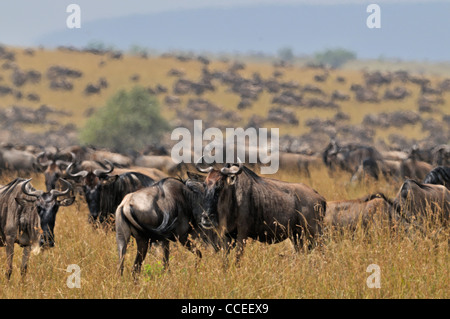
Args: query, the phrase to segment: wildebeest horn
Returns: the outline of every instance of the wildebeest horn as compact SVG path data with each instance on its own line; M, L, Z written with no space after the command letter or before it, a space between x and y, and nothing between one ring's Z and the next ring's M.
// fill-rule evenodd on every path
M243 166L243 164L239 158L239 157L237 158L238 162L238 166L234 165L233 164L230 168L224 167L221 169L221 173L225 175L237 174L242 170Z
M69 152L70 156L71 156L71 160L69 161L62 160L60 159L55 161L55 164L58 166L63 165L68 166L72 163L75 162L76 158L76 156L73 152Z
M71 183L64 179L60 178L60 179L63 183L67 185L67 189L65 191L51 190L50 193L51 194L53 198L57 198L56 197L68 194L73 188Z
M47 159L46 163L41 161L42 159L46 154L46 152L42 152L38 154L36 158L38 164L43 167L49 166L53 161L54 160Z
M31 179L31 178L27 180L26 180L22 185L21 189L23 193L29 196L36 197L38 197L42 195L44 193L41 191L28 191L27 189L27 185L30 183Z
M199 165L202 160L204 156L203 156L196 162L195 166L197 170L204 173L208 173L212 171L213 169L212 165L207 168L201 168Z
M74 163L70 163L66 170L66 172L69 176L74 177L86 177L88 175L88 171L84 170L80 171L76 173L75 174L71 173L72 168Z
M105 161L110 167L110 168L105 170L101 169L97 169L93 171L94 175L98 176L102 175L106 175L110 173L114 170L114 164L109 161L110 160L105 160Z

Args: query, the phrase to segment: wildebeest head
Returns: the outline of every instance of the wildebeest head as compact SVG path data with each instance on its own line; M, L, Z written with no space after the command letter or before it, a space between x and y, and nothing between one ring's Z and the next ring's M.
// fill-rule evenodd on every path
M43 152L37 156L37 162L43 171L44 169L45 183L47 192L53 189L57 189L56 184L60 178L64 177L64 172L67 167L72 163L64 159L64 154L55 154ZM73 161L75 156L72 152L70 155Z
M243 164L238 157L238 165L232 165L228 164L219 170L215 169L211 166L207 168L201 168L198 161L196 167L200 172L207 173L204 184L204 195L203 200L204 206L200 221L201 226L206 229L217 227L219 223L218 210L218 204L220 196L230 195L225 191L234 185L243 168Z
M86 170L82 170L76 173L72 173L73 167L73 163L69 165L66 172L69 176L73 178L77 178L81 177L82 181L81 182L83 191L88 207L90 214L90 221L96 221L100 213L101 190L103 186L109 184L113 182L117 179L117 175L109 176L109 175L114 169L114 165L110 162L106 160L106 162L109 167L106 169L97 169L90 171Z
M51 190L48 193L41 190L35 190L28 187L31 179L22 184L21 190L25 194L33 199L28 199L21 197L15 197L18 204L24 207L28 205L35 205L40 219L40 225L42 232L39 245L45 248L53 247L55 242L54 239L54 230L56 215L60 206L70 206L74 201L75 197L71 196L60 200L59 197L69 195L69 193L72 189L72 185L68 181L61 179L62 183L66 185L67 189L63 191Z

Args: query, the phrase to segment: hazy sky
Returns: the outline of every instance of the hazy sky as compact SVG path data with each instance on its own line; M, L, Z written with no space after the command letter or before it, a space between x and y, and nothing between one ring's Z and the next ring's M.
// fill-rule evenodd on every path
M124 17L138 14L142 15L146 14L208 8L224 8L243 7L281 5L291 6L312 5L316 6L327 5L339 5L350 4L367 5L371 3L377 3L378 5L400 3L405 6L413 2L427 4L433 2L448 3L450 0L144 0L4 0L0 0L0 44L20 46L26 47L41 44L42 37L59 31L63 32L68 30L66 26L66 20L69 14L65 11L69 4L75 3L81 7L81 16L82 28L84 32L91 32L83 28L83 24L102 19ZM444 52L437 59L447 58L446 49L434 48L432 44L427 44L432 52ZM420 58L427 57L433 58L431 54L418 52L416 56ZM344 39L341 45L351 47L348 42L353 38L349 37ZM403 17L403 23L410 26L416 21L408 21L408 17ZM438 25L434 20L434 13L429 18L433 26ZM263 48L257 45L251 48L258 51ZM310 50L323 49L323 45L315 45L319 47ZM283 23L283 17L278 17L278 21ZM181 39L176 44L176 48L182 43ZM366 51L370 49L368 45L364 45ZM412 35L405 30L407 37ZM239 48L245 48L244 42ZM190 47L187 49L196 49L196 47ZM392 54L402 54L394 51ZM285 45L292 45L289 41ZM404 26L400 24L397 28ZM434 32L445 32L444 30ZM445 24L444 29L449 25ZM385 54L381 52L375 54Z
M30 45L34 43L36 38L48 32L65 28L65 22L67 17L66 8L69 4L74 3L80 5L82 22L88 22L94 20L128 15L160 12L185 9L191 9L211 7L257 6L275 4L297 5L306 4L322 5L354 3L410 3L412 0L379 0L375 1L355 0L233 0L152 0L145 1L139 0L41 0L1 0L0 5L0 43L15 45ZM417 0L413 2L429 3L431 0Z

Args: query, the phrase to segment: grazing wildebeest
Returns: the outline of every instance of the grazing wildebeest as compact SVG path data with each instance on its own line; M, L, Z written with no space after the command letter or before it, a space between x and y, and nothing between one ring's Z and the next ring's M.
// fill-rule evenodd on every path
M419 181L423 180L428 173L433 169L432 165L426 162L418 160L414 157L401 161L400 172L400 176L403 178L414 179Z
M153 184L155 180L146 175L136 172L128 172L118 175L111 175L114 169L114 165L110 162L106 161L109 167L108 169L96 169L92 171L83 170L73 174L71 164L67 169L68 176L75 177L83 177L82 186L83 190L90 214L90 221L98 221L102 223L113 217L118 206L126 194L133 192Z
M202 188L196 190L200 183L181 180L169 177L161 180L151 186L126 195L117 209L115 218L116 236L119 258L119 272L123 274L123 264L128 242L132 235L137 241L137 253L132 271L135 275L139 273L150 243L157 241L162 242L164 253L164 266L168 267L169 257L169 241L177 240L183 245L201 257L200 251L196 250L188 236L196 227L202 211L200 205L201 204Z
M440 220L444 222L444 225L448 221L450 209L450 192L444 185L424 184L407 178L401 187L394 201L394 205L397 211L409 221L418 220L422 220L430 217L435 220Z
M365 158L362 162L358 167L356 171L351 178L351 182L363 180L367 177L370 177L378 181L382 175L387 179L391 178L398 179L400 176L400 172L401 162L393 160L375 160L371 158Z
M137 157L134 164L141 167L156 168L170 175L173 175L179 172L181 165L176 163L172 160L171 156L153 155L143 155L138 157Z
M438 166L431 171L427 174L423 181L424 184L434 184L443 185L448 189L450 189L450 167L446 166Z
M14 244L16 243L24 247L21 270L22 275L26 275L27 265L31 249L41 246L45 248L54 246L54 230L56 215L60 206L67 206L73 203L75 197L70 197L60 200L59 197L68 195L71 189L71 184L63 180L67 187L65 191L52 190L47 192L36 190L29 185L30 179L26 180L21 178L17 178L0 189L0 246L6 246L7 266L6 277L9 279L12 273L12 266L14 251Z
M353 144L339 145L336 141L332 140L323 152L322 156L324 164L333 172L337 168L347 171L353 174L357 169L364 159L370 158L374 160L381 160L383 159L381 155L374 147L365 145Z
M20 150L16 149L9 145L0 148L0 175L3 170L8 171L12 171L24 173L28 173L36 171L37 166L36 160L36 156L30 152L25 150Z
M350 200L328 201L326 213L324 219L324 224L339 229L347 228L353 231L360 225L365 229L370 225L373 224L379 225L384 222L392 223L393 204L383 193L375 193L359 199Z
M311 248L314 241L322 232L322 222L326 209L326 200L314 190L302 183L290 183L269 178L259 176L245 166L240 160L238 165L227 165L219 170L215 169L211 166L205 169L201 168L197 165L198 170L208 174L205 180L205 191L203 201L204 210L201 217L201 226L205 228L216 228L220 237L228 236L236 239L237 249L237 263L242 255L246 239L250 238L269 243L281 242L290 237L297 252L305 241Z

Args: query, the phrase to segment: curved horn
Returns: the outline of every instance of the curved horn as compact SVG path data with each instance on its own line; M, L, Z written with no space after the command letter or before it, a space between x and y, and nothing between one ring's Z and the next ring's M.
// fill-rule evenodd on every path
M44 156L46 156L46 152L42 152L37 155L36 160L39 165L43 167L46 167L50 165L53 161L54 160L47 159L46 163L41 161Z
M114 170L114 164L112 163L108 160L104 160L110 167L109 169L105 170L101 169L97 169L93 171L94 175L98 176L102 175L106 175L110 173Z
M71 172L72 168L74 164L75 163L70 163L66 170L66 172L69 176L74 177L86 177L88 175L88 171L84 170L80 171L79 172L74 174L72 173Z
M28 191L27 189L27 185L30 183L31 179L31 178L27 180L22 184L22 185L21 189L24 194L30 196L38 198L41 194L42 196L42 191Z
M212 171L214 167L210 166L207 168L201 168L199 165L202 160L204 156L203 156L196 162L195 166L197 170L203 173L208 173Z
M64 179L60 178L60 179L63 183L67 185L67 189L65 191L51 190L50 193L52 196L52 198L56 198L56 197L68 194L73 188L71 183Z
M238 166L234 165L233 165L229 168L224 167L221 169L221 173L225 175L237 174L240 173L243 167L243 165L242 161L241 161L238 156L237 161L238 159Z

